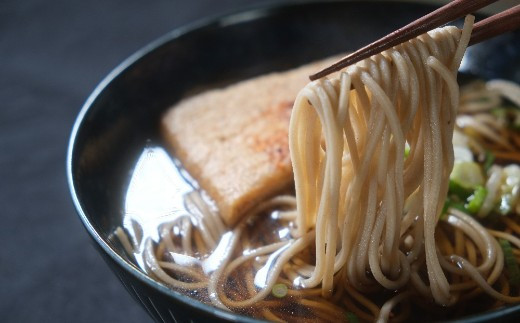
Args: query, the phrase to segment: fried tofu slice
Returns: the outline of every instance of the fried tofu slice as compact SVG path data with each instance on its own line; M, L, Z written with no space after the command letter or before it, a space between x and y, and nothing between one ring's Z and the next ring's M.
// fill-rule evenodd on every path
M235 225L247 211L259 202L268 198L291 186L293 181L288 142L288 127L293 103L297 93L308 83L308 75L331 61L325 61L320 63L310 64L290 71L265 75L226 87L222 89L212 90L183 100L169 110L162 119L162 135L172 148L175 155L191 175L216 203L222 218L229 227Z

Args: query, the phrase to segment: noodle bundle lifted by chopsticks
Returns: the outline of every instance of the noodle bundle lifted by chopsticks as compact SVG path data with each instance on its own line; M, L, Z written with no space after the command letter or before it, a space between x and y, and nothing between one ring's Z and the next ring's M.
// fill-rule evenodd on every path
M332 295L336 275L343 268L350 284L360 291L371 291L376 284L391 290L401 289L411 281L416 289L432 296L438 304L449 305L453 300L450 296L450 286L441 265L436 247L435 228L447 194L449 177L454 161L452 138L459 97L456 75L470 37L473 17L469 16L462 32L456 27L446 27L434 30L348 68L334 77L311 82L299 93L292 112L289 138L295 181L297 204L297 228L300 235L315 229L316 265L310 276L300 280L300 286L310 288L321 284L322 296ZM425 284L416 272L421 262L426 263L429 284ZM409 144L409 156L404 157Z

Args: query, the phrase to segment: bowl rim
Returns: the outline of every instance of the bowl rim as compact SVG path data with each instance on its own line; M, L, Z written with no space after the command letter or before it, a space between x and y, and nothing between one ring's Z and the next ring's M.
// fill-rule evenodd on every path
M427 7L435 7L434 3L405 0L393 0L389 1L367 0L302 0L291 2L278 2L274 0L269 0L258 3L247 5L220 13L206 16L179 26L153 40L130 55L109 72L95 87L80 109L73 125L67 146L66 163L66 173L68 186L74 207L88 233L101 249L127 273L131 275L142 283L166 296L173 297L176 301L223 320L246 322L267 322L221 309L194 299L178 292L153 279L133 266L126 260L104 240L91 223L77 193L73 171L74 167L73 162L77 136L90 109L105 89L123 73L144 58L156 50L174 40L206 26L213 24L228 23L234 18L238 18L233 23L251 21L263 16L267 16L277 11L290 10L296 6L309 5L357 2L370 3L403 4ZM482 322L516 314L520 317L520 304L506 307L457 319L445 322Z

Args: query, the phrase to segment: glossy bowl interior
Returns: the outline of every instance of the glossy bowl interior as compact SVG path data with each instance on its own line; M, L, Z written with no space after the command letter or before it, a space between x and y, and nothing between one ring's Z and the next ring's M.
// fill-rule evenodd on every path
M88 98L77 119L71 136L67 160L67 172L72 197L80 217L98 249L129 292L148 312L155 320L172 322L216 320L239 321L256 321L251 319L216 309L186 297L149 278L127 259L122 247L112 238L112 232L121 222L124 195L132 168L138 156L149 141L159 142L158 124L161 114L179 99L202 90L228 84L268 72L288 69L327 56L353 50L394 30L408 22L432 10L429 6L407 3L336 2L308 2L286 5L276 4L199 22L173 31L134 54L108 75ZM462 71L486 78L499 77L520 81L520 34L517 32L469 49L462 67ZM477 321L512 318L520 314L520 305L470 318L466 321Z

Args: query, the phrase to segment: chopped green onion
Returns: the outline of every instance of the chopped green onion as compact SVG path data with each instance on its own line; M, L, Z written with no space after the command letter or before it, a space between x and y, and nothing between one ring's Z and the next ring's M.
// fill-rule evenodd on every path
M357 315L350 311L345 313L346 318L349 323L358 323L359 321Z
M404 154L405 159L409 156L410 152L410 148L407 144L405 147Z
M288 291L288 289L286 285L282 283L278 283L273 286L272 291L273 296L277 297L278 298L282 298L286 296Z
M456 181L450 179L449 184L449 194L451 195L455 195L458 199L463 200L465 200L472 194L473 190L466 188L461 185Z
M509 278L510 284L516 287L520 286L520 269L515 257L513 251L512 247L509 241L504 239L499 239L499 242L504 254L504 260L507 270Z
M486 150L485 153L485 157L483 165L483 167L486 173L489 169L490 169L493 164L495 160L495 155L490 151Z
M446 216L450 207L461 211L466 213L467 211L464 205L464 203L456 200L455 199L447 198L444 204L441 215L440 216L440 220L446 220Z
M466 200L473 192L477 186L482 186L485 184L485 180L480 165L475 162L469 161L465 161L461 162L456 162L450 175L450 179L449 186L450 194L454 194L458 196L461 200Z
M487 189L485 187L481 186L477 186L474 192L471 196L469 196L467 200L468 202L465 206L465 207L469 212L473 214L477 214L482 206L485 200L488 193Z

